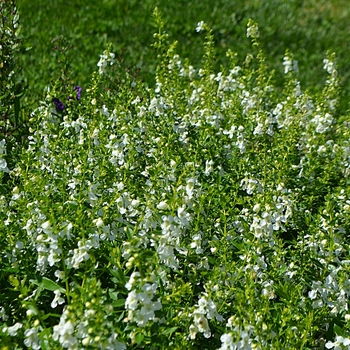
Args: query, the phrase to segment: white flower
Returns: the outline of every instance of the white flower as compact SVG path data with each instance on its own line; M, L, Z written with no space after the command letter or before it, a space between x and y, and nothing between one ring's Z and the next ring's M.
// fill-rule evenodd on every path
M133 272L130 277L129 281L125 284L125 288L130 291L135 283L136 283L137 279L138 278L140 277L140 273L138 272Z
M10 170L8 169L6 160L2 156L7 154L7 152L5 144L6 142L4 138L1 142L0 140L0 171L6 172L10 172Z
M138 296L135 290L133 290L128 293L128 296L125 303L125 308L131 310L135 310L137 309L139 300L138 301Z
M333 118L329 113L327 113L323 116L319 115L317 115L310 121L316 125L316 130L314 130L318 133L324 133L328 131L329 131L334 119Z
M193 241L190 245L190 246L192 249L196 249L196 254L201 254L203 251L201 247L201 234L199 233L193 236Z
M24 246L23 242L19 241L17 241L15 246L16 250L20 250L19 251L23 249L24 247Z
M205 29L205 25L204 21L200 21L197 25L196 30L196 32L199 32L204 30Z
M231 334L223 334L220 338L222 345L219 349L220 350L234 350L236 348L234 342L233 344L233 339Z
M128 317L124 321L136 322L138 326L143 327L151 320L155 320L155 311L159 310L163 307L159 300L155 301L152 300L155 293L157 289L157 284L155 283L151 284L147 283L142 286L142 292L137 292L133 290L129 293L125 303L125 307L128 311Z
M2 305L0 308L0 318L4 321L5 321L9 318L8 317L6 314L5 309Z
M195 338L195 330L197 330L204 335L205 338L211 338L211 332L209 326L208 319L216 318L218 322L223 322L223 317L217 312L217 308L215 303L205 294L198 300L198 306L195 310L193 314L194 320L194 325L190 326L191 340L194 335Z
M11 336L16 336L19 329L21 329L23 325L21 323L17 323L12 326L7 328L8 334Z
M324 63L324 67L323 67L327 72L328 74L332 74L335 69L336 71L336 66L335 62L333 62L327 59L324 59L323 62Z
M137 208L139 206L140 202L140 200L135 199L131 201L131 205L133 208Z
M290 57L286 56L283 58L284 72L286 74L294 70L296 72L298 72L299 68L298 67L298 61L296 60L292 60Z
M71 257L66 259L66 265L77 269L82 262L87 260L91 257L90 256L88 252L91 248L93 244L93 242L96 249L99 245L98 242L94 242L90 240L87 240L85 243L81 241L78 242L78 248L70 251L69 253L74 256Z
M349 349L350 343L350 339L348 338L344 338L341 336L336 336L336 341L334 342L328 341L325 345L325 346L327 349L331 349L334 348L334 350L341 350L344 348L340 345L348 346Z
M97 65L99 68L99 73L102 74L104 73L107 65L107 62L104 56L102 54L100 57L99 63L98 61Z
M253 212L258 213L259 213L260 209L261 209L261 205L258 203L256 204L255 204L253 208Z
M195 312L197 313L194 313L194 324L197 328L199 332L203 333L203 334L205 338L210 338L211 334L207 318L203 315L203 314Z
M103 104L101 111L102 114L108 117L110 114L107 107L104 105Z
M255 190L256 188L259 193L263 192L262 191L262 187L261 183L257 180L254 179L244 178L241 182L240 184L244 191L245 190L248 194L252 194Z
M291 58L286 56L283 58L284 72L286 74L291 71L292 71L292 60L290 59Z
M258 38L259 36L259 34L258 25L251 20L249 20L247 28L247 37Z
M55 276L56 278L57 276L57 280L62 280L65 276L65 275L64 271L56 270L54 274Z
M196 338L196 335L198 331L197 327L193 326L195 325L190 325L189 329L190 335L190 339L192 339L192 340Z
M186 189L185 187L187 195L191 198L193 197L194 189L197 182L195 178L190 178L186 180Z
M7 163L5 159L0 159L0 171L7 172L9 172L9 170L7 166Z
M41 226L43 231L43 232L47 234L51 234L52 233L52 229L51 225L49 221L44 222Z
M52 302L51 301L51 306L52 308L56 308L58 304L59 305L60 305L64 303L65 302L64 298L63 298L60 296L61 294L60 290L55 290L54 292L55 296Z
M58 340L63 347L66 348L70 349L77 343L77 339L73 336L74 330L74 326L72 322L70 321L66 321L66 314L64 313L61 317L60 323L53 328L53 333L52 338L57 341Z
M213 161L211 160L207 161L209 160L206 160L206 167L204 173L207 177L213 170Z
M24 334L25 336L24 345L29 348L31 347L31 348L35 350L37 349L41 349L40 340L38 334L38 332L36 328L32 328L27 330L26 330Z
M106 68L108 64L113 65L114 63L115 54L113 53L109 53L106 51L105 50L103 55L100 55L100 59L97 65L99 68L99 74L104 74L106 70Z
M256 135L262 135L264 132L264 127L262 123L258 123L254 130L253 134Z
M103 226L104 224L103 220L101 218L97 218L99 219L96 219L93 221L97 228L99 228Z
M161 210L168 210L169 208L169 206L166 201L161 201L157 206L158 209Z
M151 302L143 305L137 315L137 325L142 327L145 326L148 321L153 320L155 319L155 315L154 311L159 310L163 307L159 301L154 301L156 302Z

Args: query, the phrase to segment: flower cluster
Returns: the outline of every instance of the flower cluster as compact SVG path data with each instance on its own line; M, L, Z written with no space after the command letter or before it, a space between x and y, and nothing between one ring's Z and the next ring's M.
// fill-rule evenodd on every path
M235 334L239 334L239 340L235 342L234 340L234 336L230 333L224 333L220 338L222 344L220 348L217 350L244 350L253 349L254 344L252 338L251 340L251 336L253 329L253 327L249 326L244 329L240 329L239 327L234 327L236 328L232 330Z
M101 283L93 279L86 279L87 288L86 293L77 293L73 298L71 304L64 307L60 320L53 328L52 338L65 349L78 349L88 347L92 347L98 349L106 349L110 350L114 349L121 350L125 350L126 346L119 338L116 332L113 324L110 320L109 313L113 312L113 306L107 301L103 291L101 289ZM82 298L84 302L83 306L80 303ZM73 303L77 303L75 307Z
M113 65L115 60L115 54L106 50L101 56L100 54L100 59L97 65L99 68L99 74L101 75L105 73L106 72L106 68L108 65Z
M153 282L152 284L148 283L143 284L139 291L132 289L137 282L140 277L140 273L136 272L131 275L129 282L125 286L129 291L128 296L125 303L125 307L128 312L128 317L123 321L128 322L136 322L137 325L141 327L145 327L148 322L153 321L158 321L155 315L155 311L161 310L162 305L159 300L153 301L154 297L157 291L158 287L157 283Z
M195 339L198 332L202 333L206 339L211 337L211 333L208 320L215 319L220 322L224 321L223 320L223 316L218 313L216 305L208 296L207 294L203 294L199 300L192 314L193 316L193 323L190 327L189 332L190 330L190 339Z
M259 31L257 23L256 23L250 19L248 23L247 30L247 37L252 37L252 39L257 39L259 36Z
M7 153L6 148L6 143L5 139L4 139L0 141L0 172L8 172L10 171L7 165L7 163L5 157Z

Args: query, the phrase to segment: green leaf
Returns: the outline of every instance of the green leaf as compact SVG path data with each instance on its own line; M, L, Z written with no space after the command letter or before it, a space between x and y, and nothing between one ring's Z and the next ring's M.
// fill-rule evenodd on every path
M135 343L139 345L140 344L141 344L144 338L144 334L142 333L138 333L137 335L136 333L135 339Z
M122 312L119 317L116 321L117 325L118 324L123 320L125 316L125 312Z
M168 328L162 333L165 335L174 333L179 327L170 327L172 328Z
M68 201L67 201L63 204L66 206L70 207L72 209L76 209L78 207L78 203L76 201L72 201L70 200Z
M110 298L113 300L118 300L119 298L118 299L119 292L111 290L110 289L109 294Z
M162 280L159 276L158 281L161 295L164 295L164 285Z
M17 268L4 268L0 270L3 272L14 273L18 273L19 271L19 269Z
M60 286L55 282L45 277L37 276L35 276L35 279L31 279L30 282L46 290L48 290L53 291L58 290L62 293L65 293L65 289Z
M51 317L59 318L62 316L59 314L49 313L47 314L46 314L42 316L42 320L45 320Z
M120 299L115 301L111 304L115 307L120 307L125 305L125 299Z
M124 273L122 269L116 268L118 269L109 269L109 271L111 274L112 275L117 279L120 284L125 285L125 277Z
M290 300L290 297L288 289L288 284L279 284L279 285L275 287L275 291L277 295L281 298L286 300Z
M336 335L344 337L348 337L348 336L341 327L340 327L336 324L334 324L334 330Z

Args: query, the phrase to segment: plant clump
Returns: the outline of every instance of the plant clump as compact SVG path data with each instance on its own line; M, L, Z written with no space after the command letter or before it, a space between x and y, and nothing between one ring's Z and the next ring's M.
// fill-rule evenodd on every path
M154 16L158 28L154 45L158 58L155 88L149 88L124 70L110 45L101 56L89 86L67 86L72 98L62 97L60 87L48 88L46 97L31 114L28 143L10 168L5 164L0 171L9 171L8 190L0 195L1 265L0 337L3 348L62 349L277 349L346 348L350 342L349 287L349 246L348 242L350 199L349 183L350 167L349 120L337 111L340 90L335 55L329 54L324 61L326 84L320 95L304 92L297 78L296 62L289 50L284 57L285 83L282 91L275 89L273 73L267 67L259 42L258 24L249 20L247 31L252 53L241 63L232 51L226 52L230 69L214 72L213 33L203 21L197 25L198 35L205 35L202 67L195 67L176 53L176 43L169 45L161 17L156 9ZM3 140L0 156L6 159L6 146Z

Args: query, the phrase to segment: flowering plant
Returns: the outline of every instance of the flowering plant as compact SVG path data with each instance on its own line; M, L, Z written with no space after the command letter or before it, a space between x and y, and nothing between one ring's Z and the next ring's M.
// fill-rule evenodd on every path
M31 115L31 131L26 148L12 168L2 161L0 171L9 171L13 181L0 197L0 211L2 282L0 311L2 344L19 348L104 349L148 348L153 349L276 349L345 348L349 343L349 247L348 243L350 199L349 182L350 168L349 119L338 114L339 85L335 55L328 55L325 62L326 86L320 95L303 92L295 69L291 69L292 54L288 51L284 60L286 85L281 93L275 89L260 46L258 25L250 20L247 33L252 42L252 53L240 64L232 52L228 52L230 69L214 73L213 35L209 27L201 21L197 27L198 35L205 35L203 66L197 69L177 54L175 44L167 46L162 20L157 12L155 18L159 28L154 46L159 56L155 89L148 88L117 65L110 45L102 55L83 98L79 87L72 88L79 103L63 104L52 90ZM6 158L6 143L2 141L0 157Z

